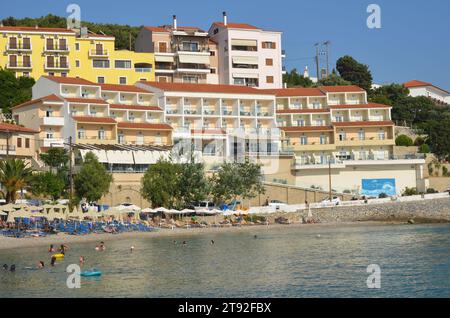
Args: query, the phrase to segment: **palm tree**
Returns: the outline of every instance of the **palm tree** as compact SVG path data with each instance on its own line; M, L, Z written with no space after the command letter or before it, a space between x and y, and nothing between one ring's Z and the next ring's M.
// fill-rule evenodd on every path
M25 189L30 183L33 170L23 160L15 159L7 159L0 162L0 183L2 187L3 191L3 196L6 200L7 203L15 203L17 191Z

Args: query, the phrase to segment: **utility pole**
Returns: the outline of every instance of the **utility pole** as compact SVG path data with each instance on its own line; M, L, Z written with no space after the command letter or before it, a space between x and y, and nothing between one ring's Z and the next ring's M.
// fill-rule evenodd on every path
M316 49L316 53L315 60L316 64L317 80L320 80L320 72L319 68L320 70L319 55L319 43L316 43L315 45Z
M9 130L7 130L6 133L6 158L9 159L9 141L10 135L11 135Z
M327 72L327 76L331 75L330 74L329 63L330 47L331 42L329 41L325 41L324 44L326 47L326 56Z
M72 140L72 136L70 136L69 139L69 182L70 186L69 193L69 206L71 207L73 203L73 157L73 153Z
M331 204L332 201L332 186L331 169L331 154L328 161L329 169L328 168L329 172L329 198Z

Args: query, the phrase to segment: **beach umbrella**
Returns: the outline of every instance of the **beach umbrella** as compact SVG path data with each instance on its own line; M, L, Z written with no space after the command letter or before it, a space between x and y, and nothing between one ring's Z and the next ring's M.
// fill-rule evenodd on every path
M140 211L143 213L153 213L157 212L157 211L151 208L146 208Z
M160 207L155 210L158 212L163 212L164 213L170 211L170 210L163 207Z
M9 214L2 211L0 211L0 216L6 216Z
M180 211L183 215L184 214L192 213L196 212L196 210L190 209L184 209Z
M119 205L117 208L118 210L123 211L123 210L128 211L139 211L142 209L138 206L134 205Z

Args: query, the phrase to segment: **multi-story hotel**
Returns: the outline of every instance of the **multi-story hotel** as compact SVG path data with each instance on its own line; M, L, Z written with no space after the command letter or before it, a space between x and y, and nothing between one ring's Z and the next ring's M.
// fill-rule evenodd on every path
M173 16L173 25L165 25L157 27L151 26L144 27L140 32L136 41L136 51L141 52L151 52L155 54L155 64L156 81L163 82L236 85L264 88L282 88L282 58L284 54L281 48L281 32L275 31L268 31L248 24L228 22L226 13L224 11L223 22L214 22L207 33L198 27L184 26L178 26L177 17Z
M5 122L0 121L0 159L2 160L11 157L23 159L30 163L32 162L32 160L37 158L36 143L38 131L28 128Z
M131 84L141 80L154 80L154 57L152 53L137 53L132 51L115 49L115 38L101 34L89 33L86 28L72 30L60 28L20 27L0 26L0 66L11 71L15 72L16 76L28 76L38 79L42 76L63 76L78 77L99 83L124 84Z
M423 191L426 185L423 173L425 160L398 158L394 157L394 124L391 119L391 106L367 102L367 92L355 86L279 89L258 89L244 86L204 84L167 83L142 81L133 86L98 84L83 79L58 77L41 77L33 88L33 100L13 108L14 119L21 125L39 132L39 151L45 151L50 147L63 146L70 138L82 154L92 150L113 172L140 173L162 156L166 156L170 146L189 141L195 145L195 150L202 153L201 159L210 166L225 159L234 160L244 156L259 160L264 159L264 172L268 181L278 181L308 188L312 186L328 189L330 173L333 180L333 188L338 191L361 193L364 185L371 181L389 180L390 192L400 193L407 187L416 187Z

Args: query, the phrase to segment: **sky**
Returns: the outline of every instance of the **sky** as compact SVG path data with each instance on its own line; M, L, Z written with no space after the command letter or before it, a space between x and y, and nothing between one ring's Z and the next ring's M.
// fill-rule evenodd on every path
M308 65L312 77L316 75L313 57L315 53L314 43L331 41L330 52L330 68L334 67L337 59L342 56L349 55L369 66L374 78L374 83L381 84L396 82L401 83L414 79L429 82L450 91L450 43L449 39L450 23L450 1L446 0L274 0L174 0L167 1L143 0L112 1L108 0L58 0L21 0L19 4L13 1L0 0L0 19L11 15L18 18L29 17L37 17L51 13L60 16L67 16L66 6L74 2L81 7L81 20L90 22L128 24L133 26L170 24L172 15L177 14L179 26L197 26L207 30L212 22L222 20L222 11L227 11L229 22L249 23L264 29L283 31L283 40L282 45L286 52L285 64L288 70L295 68L301 71ZM367 7L373 3L379 5L381 12L381 29L371 29L367 28Z

